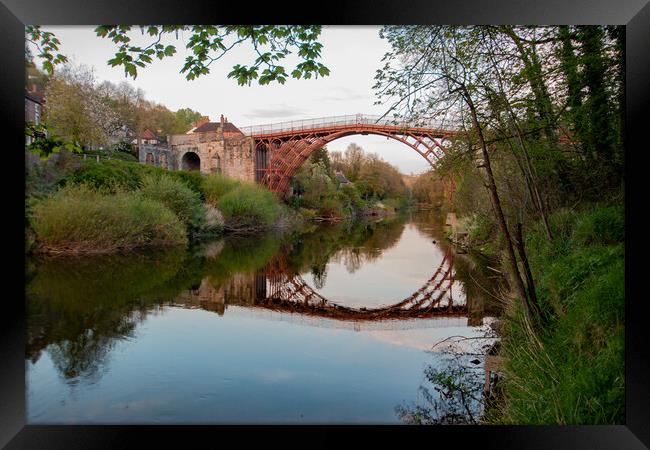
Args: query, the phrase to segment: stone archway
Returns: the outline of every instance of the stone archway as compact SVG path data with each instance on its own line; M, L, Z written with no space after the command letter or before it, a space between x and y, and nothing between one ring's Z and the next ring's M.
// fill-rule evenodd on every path
M199 155L193 152L187 152L182 156L181 163L181 169L189 171L200 171L200 159Z

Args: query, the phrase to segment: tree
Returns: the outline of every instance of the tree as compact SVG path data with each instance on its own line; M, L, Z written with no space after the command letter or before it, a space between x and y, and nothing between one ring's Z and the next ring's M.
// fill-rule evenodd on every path
M201 112L191 110L190 108L182 108L175 112L176 117L179 122L184 124L187 129L186 131L192 128L192 123L200 119L202 116Z
M515 241L508 226L491 163L490 145L487 137L489 121L489 92L485 87L491 85L495 78L494 67L485 60L481 28L459 26L405 27L391 27L382 28L380 36L387 38L393 50L382 58L387 64L376 74L376 88L380 102L387 99L392 102L391 110L398 110L412 120L420 119L424 116L451 116L451 121L464 130L470 149L478 148L481 156L475 159L479 167L484 169L485 186L489 193L495 217L504 238L507 264L515 292L520 301L529 324L535 325L538 309L533 285L525 286L519 269L515 252Z
M329 75L329 69L319 61L322 44L317 40L323 27L311 25L307 26L297 25L278 26L266 25L228 25L224 26L210 25L156 25L144 26L118 25L102 25L94 28L98 37L109 39L117 46L114 56L107 63L112 66L123 66L126 76L137 78L138 68L143 68L152 63L154 58L163 59L176 53L176 46L166 42L174 36L178 40L180 32L189 34L186 47L191 52L180 71L190 80L209 73L211 64L220 59L235 47L248 44L256 55L256 59L248 65L236 64L227 77L237 79L239 85L249 84L255 79L262 85L275 81L284 84L289 74L280 63L289 55L296 52L300 60L290 72L291 77L298 79ZM43 61L43 69L49 74L53 73L54 65L66 62L66 57L58 53L59 40L50 32L43 32L39 26L27 26L26 31L26 40L34 45L39 51L38 57ZM136 30L140 30L141 40L150 40L141 44L135 44Z
M108 144L110 134L119 127L118 117L106 101L95 88L95 80L92 71L83 65L77 66L67 65L51 76L46 88L46 97L45 120L53 129L54 133L68 141L77 142L86 147L96 147Z

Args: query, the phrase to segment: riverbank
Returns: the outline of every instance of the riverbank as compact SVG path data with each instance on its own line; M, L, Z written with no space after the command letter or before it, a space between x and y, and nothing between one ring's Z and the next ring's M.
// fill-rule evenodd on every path
M169 171L133 162L117 160L85 160L63 153L46 162L26 153L26 252L31 253L66 254L109 253L136 249L175 246L186 246L189 242L229 234L253 234L271 230L290 231L301 225L302 218L283 204L275 195L258 185L232 180L216 173L205 176L195 172Z
M578 210L559 210L548 217L554 239L551 243L540 225L527 234L526 243L541 309L548 319L534 338L523 327L523 314L517 303L511 303L502 318L500 353L503 359L503 377L498 385L496 402L487 412L485 420L492 424L620 424L624 421L624 212L622 206L590 205Z

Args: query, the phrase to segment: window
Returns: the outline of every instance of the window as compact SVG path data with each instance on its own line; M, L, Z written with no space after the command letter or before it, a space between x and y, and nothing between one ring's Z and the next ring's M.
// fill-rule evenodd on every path
M153 165L154 163L154 157L152 153L147 153L146 156L146 164Z
M221 168L221 162L219 154L215 154L212 158L212 171L214 172L221 173L222 169Z

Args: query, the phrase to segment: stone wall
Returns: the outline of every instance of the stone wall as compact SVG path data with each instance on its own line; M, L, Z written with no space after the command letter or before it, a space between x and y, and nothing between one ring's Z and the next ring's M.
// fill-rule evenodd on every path
M236 133L223 133L220 128L217 131L175 135L168 136L168 145L156 145L140 144L139 149L139 161L143 164L150 164L172 170L180 170L184 168L184 154L193 153L200 159L199 170L204 174L216 172L220 172L234 179L251 182L255 181L254 143L252 138Z
M171 170L177 170L178 166L175 157L166 145L139 144L138 150L139 162L143 164L149 164L164 168Z

